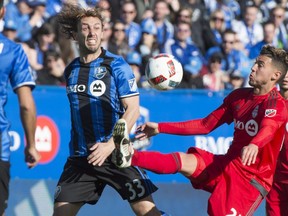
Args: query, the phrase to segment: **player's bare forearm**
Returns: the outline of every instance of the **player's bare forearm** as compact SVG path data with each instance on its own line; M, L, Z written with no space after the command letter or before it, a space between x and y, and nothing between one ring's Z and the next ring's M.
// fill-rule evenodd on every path
M131 97L123 99L122 100L123 105L125 108L125 112L122 117L122 118L126 120L128 129L128 131L131 131L132 128L140 114L139 100L139 96L133 96L135 97Z

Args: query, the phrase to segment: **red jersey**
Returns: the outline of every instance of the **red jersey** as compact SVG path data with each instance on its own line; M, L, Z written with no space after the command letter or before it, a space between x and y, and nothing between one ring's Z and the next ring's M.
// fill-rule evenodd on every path
M285 126L286 132L284 142L278 157L278 159L275 173L274 178L275 181L283 183L288 184L288 122L286 122L286 128ZM288 107L288 100L286 100L286 107Z
M287 109L285 105L285 100L275 88L265 95L254 95L253 88L241 88L230 93L224 100L223 104L206 117L202 119L192 120L184 122L166 123L159 123L159 132L164 133L186 135L206 134L225 123L230 124L234 121L234 138L230 147L225 157L235 165L241 175L249 180L254 180L261 184L268 192L271 187L277 159L284 138L285 130L285 124L287 121ZM241 149L251 143L257 145L259 149L255 164L243 166L241 159Z

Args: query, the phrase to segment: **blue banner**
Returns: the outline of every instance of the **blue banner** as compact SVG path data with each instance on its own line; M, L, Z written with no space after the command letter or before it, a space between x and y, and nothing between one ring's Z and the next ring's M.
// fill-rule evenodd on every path
M68 100L66 94L65 87L58 87L38 86L33 92L36 104L37 112L36 147L40 152L42 157L39 165L33 169L29 170L24 162L24 149L25 141L24 134L20 120L17 96L11 91L8 96L9 100L6 107L6 112L11 124L10 134L13 140L11 163L11 177L25 179L58 179L68 155L68 146L70 135L70 113ZM182 121L204 117L219 106L228 92L213 92L201 90L181 90L159 91L153 89L149 90L140 90L141 117L137 123L140 124L148 120L157 122L174 121ZM216 154L224 154L231 143L233 131L232 125L224 125L207 135L195 136L181 136L162 134L152 138L150 142L142 143L135 143L135 146L145 150L159 151L165 153L178 151L185 152L190 146L196 146L210 151ZM189 182L179 174L173 175L160 175L149 173L150 178L156 182Z

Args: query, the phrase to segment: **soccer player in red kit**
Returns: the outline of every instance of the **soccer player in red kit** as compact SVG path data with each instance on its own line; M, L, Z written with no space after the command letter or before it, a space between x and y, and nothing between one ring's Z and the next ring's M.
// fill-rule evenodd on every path
M287 119L287 110L284 99L277 90L276 84L284 78L288 68L288 56L284 50L267 45L263 47L251 70L248 83L254 88L242 88L234 90L224 100L223 104L205 118L180 122L173 122L160 123L148 122L138 127L138 133L135 137L141 140L159 133L187 135L207 134L225 123L230 124L234 121L234 139L226 155L216 155L195 147L190 147L186 153L177 152L166 154L151 151L141 152L132 149L129 139L126 122L120 119L116 125L113 134L115 146L116 162L117 167L126 167L132 165L141 167L159 174L170 174L179 172L189 179L194 188L206 190L211 193L208 203L208 214L213 216L236 215L252 215L272 186L273 175L276 166L276 162L284 136Z
M288 127L288 123L286 123L286 133L284 142L278 157L275 174L274 175L274 179L272 187L266 199L266 212L268 216L287 216L288 214L288 158L288 132L287 134ZM280 84L280 91L281 95L285 98L286 102L286 106L288 107L288 72L284 79Z

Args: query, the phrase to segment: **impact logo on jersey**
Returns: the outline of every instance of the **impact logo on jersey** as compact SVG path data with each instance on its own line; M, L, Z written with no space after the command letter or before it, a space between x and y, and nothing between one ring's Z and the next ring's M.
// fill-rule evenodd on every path
M94 72L93 77L98 79L102 79L105 75L107 72L107 71L106 67L98 67L94 69Z
M96 80L94 81L90 84L90 85L89 89L91 94L92 95L96 97L98 97L104 94L106 90L106 86L104 82L101 80Z
M265 112L265 117L274 117L276 115L277 111L274 109L266 109Z
M135 78L133 79L128 80L129 84L130 90L134 92L137 91L137 84Z

